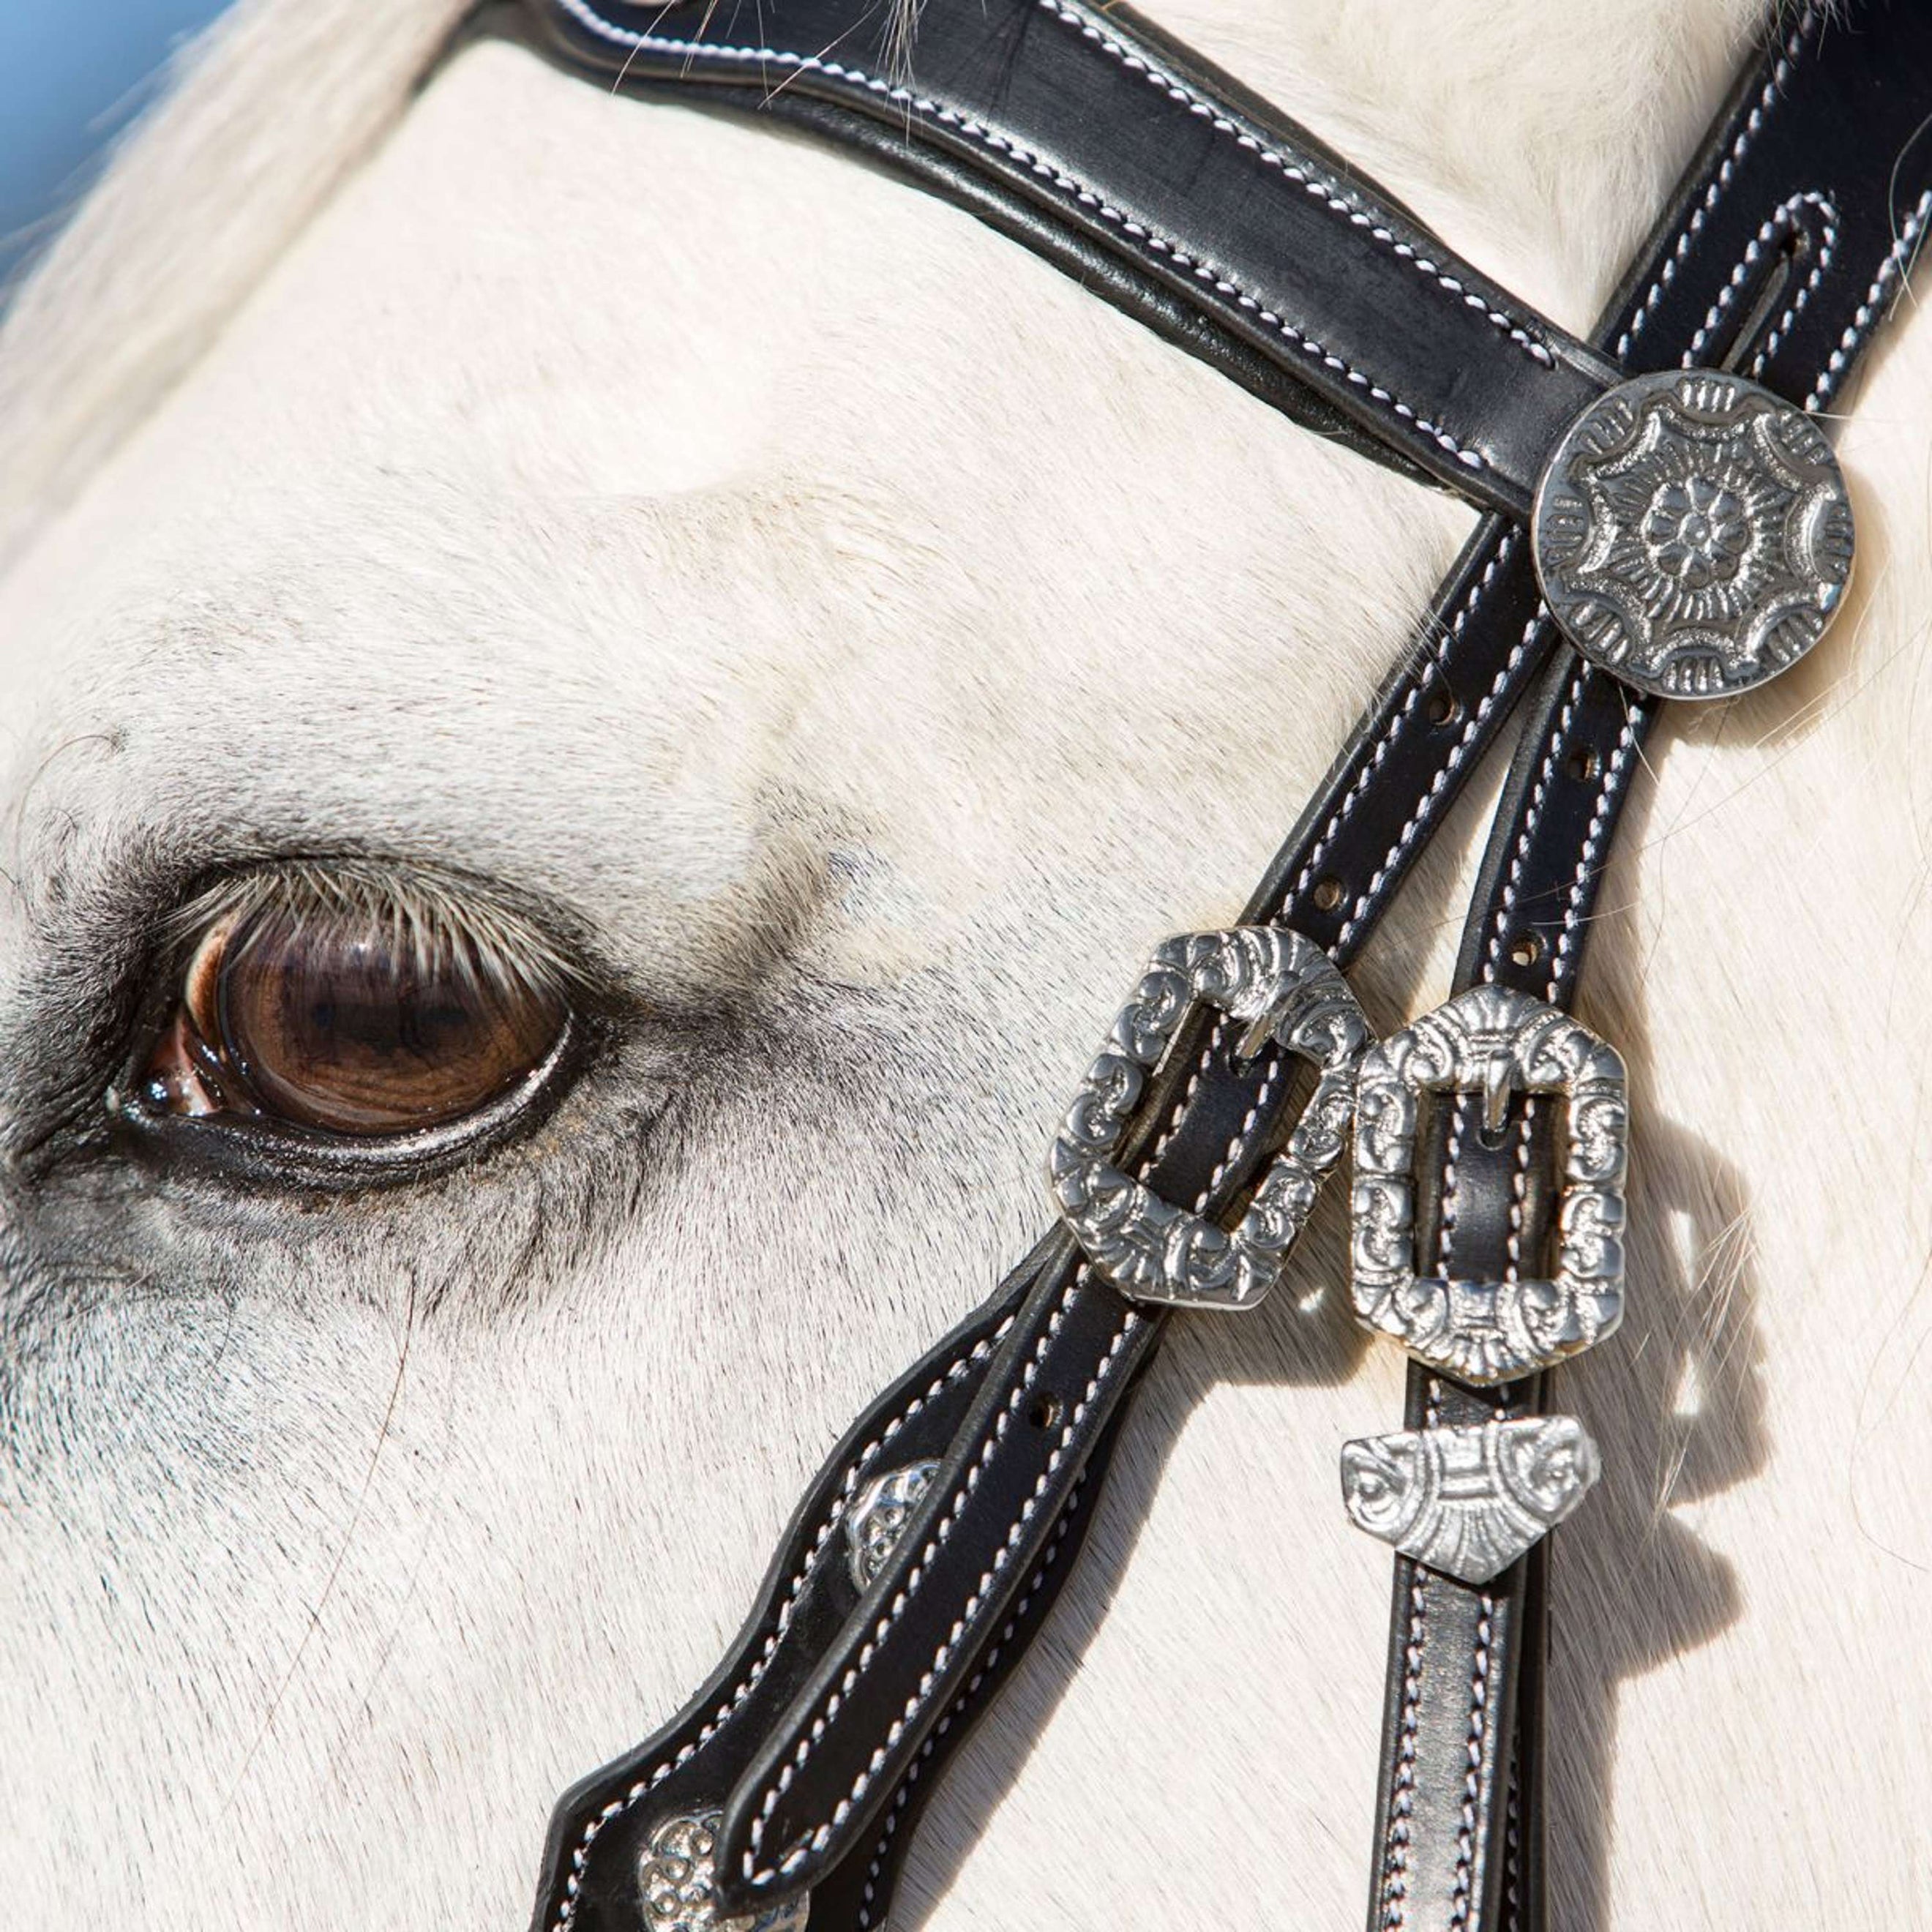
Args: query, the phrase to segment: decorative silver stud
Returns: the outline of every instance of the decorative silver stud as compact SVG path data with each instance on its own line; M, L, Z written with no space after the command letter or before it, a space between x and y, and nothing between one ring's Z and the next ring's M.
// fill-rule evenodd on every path
M1570 1514L1597 1479L1601 1466L1594 1442L1575 1418L1560 1415L1496 1420L1468 1427L1434 1428L1349 1442L1341 1451L1341 1478L1345 1505L1353 1523L1402 1553L1471 1586L1486 1582L1514 1562L1555 1525Z
M1624 682L1660 696L1723 698L1766 681L1805 653L1823 633L1844 597L1852 567L1855 536L1849 497L1830 445L1815 419L1743 378L1706 370L1672 370L1640 376L1612 388L1582 413L1557 446L1535 493L1532 527L1536 568L1549 609L1578 650Z
M914 1462L874 1477L861 1488L846 1518L849 1572L856 1588L862 1592L884 1568L915 1509L926 1493L940 1464L935 1459Z
M1271 1287L1326 1176L1339 1160L1351 1112L1355 1062L1372 1036L1359 1005L1327 954L1300 935L1278 927L1246 927L1176 937L1162 944L1083 1083L1049 1155L1049 1181L1069 1226L1094 1265L1131 1298L1172 1305L1239 1309L1256 1306ZM1117 1166L1120 1147L1150 1071L1196 1001L1214 1006L1244 1024L1236 1054L1252 1056L1268 1039L1317 1066L1317 1087L1293 1133L1259 1184L1240 1222L1229 1231L1158 1196Z
M1514 990L1480 985L1368 1050L1360 1066L1355 1102L1351 1291L1357 1318L1368 1328L1394 1336L1423 1363L1474 1384L1503 1383L1573 1355L1612 1331L1622 1318L1628 1115L1624 1065L1616 1051L1560 1010ZM1423 1274L1416 1252L1414 1166L1422 1096L1427 1091L1482 1093L1486 1114L1498 1123L1510 1092L1563 1096L1567 1103L1555 1278L1484 1281Z
M750 1915L720 1916L714 1888L716 1839L722 1813L714 1810L669 1816L656 1824L639 1860L638 1872L644 1932L803 1932L809 1917L809 1894L800 1894Z

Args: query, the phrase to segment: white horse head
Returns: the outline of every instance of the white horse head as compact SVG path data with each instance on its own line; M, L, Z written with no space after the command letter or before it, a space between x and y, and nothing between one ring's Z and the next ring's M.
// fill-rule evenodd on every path
M1040 1162L1070 1085L1159 934L1225 923L1454 556L1472 513L1304 432L978 224L886 176L788 135L608 96L500 43L466 49L416 88L461 8L245 0L111 170L0 332L5 862L0 902L0 1895L20 1924L304 1929L516 1924L556 1792L644 1734L704 1677L751 1598L793 1498L867 1396L982 1297L1045 1223ZM1868 560L1850 616L1804 667L1747 699L1669 724L1604 895L1583 1008L1630 1059L1641 1122L1634 1175L1631 1310L1618 1343L1573 1372L1565 1397L1603 1444L1599 1497L1563 1533L1552 1726L1558 1922L1907 1922L1924 1893L1922 1795L1932 1786L1921 1606L1932 1539L1914 1505L1931 1454L1927 866L1932 334L1907 309L1864 380L1840 447ZM929 1814L908 1873L904 1910L937 1932L972 1926L1354 1922L1372 1814L1387 1554L1344 1523L1334 1457L1343 1438L1400 1408L1396 1352L1362 1345L1334 1291L1340 1220L1332 1202L1265 1311L1182 1324L1142 1396L1080 1578ZM1749 0L1219 0L1162 6L1160 20L1342 148L1482 268L1576 329L1586 327L1721 98L1759 10ZM460 1144L428 1171L374 1185L131 1146L105 1098L138 1077L211 881L262 880L298 863L495 939L495 957L579 1012L580 1050L513 1130ZM1480 820L1454 823L1356 980L1382 1023L1432 1002L1444 986Z

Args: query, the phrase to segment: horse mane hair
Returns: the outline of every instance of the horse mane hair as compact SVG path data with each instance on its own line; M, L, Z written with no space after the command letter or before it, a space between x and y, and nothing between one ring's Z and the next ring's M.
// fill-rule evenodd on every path
M0 314L0 569L191 367L296 235L400 117L415 89L476 0L238 0L172 61L154 103L128 130L61 232L20 283L11 308ZM1633 112L1654 115L1664 94L1700 98L1695 62L1674 59L1645 74ZM920 0L890 0L889 53L896 70L909 72ZM1653 195L1641 166L1626 202L1634 241ZM1766 0L1730 0L1739 40ZM1591 237L1591 259L1619 260L1622 248ZM1632 165L1591 150L1590 164Z
M0 442L8 458L0 472L0 565L54 512L193 364L286 244L400 113L418 79L470 4L466 0L241 0L175 57L160 100L130 128L67 226L22 281L0 330ZM192 256L181 252L181 236L196 237ZM191 223L179 218L184 202L196 211Z

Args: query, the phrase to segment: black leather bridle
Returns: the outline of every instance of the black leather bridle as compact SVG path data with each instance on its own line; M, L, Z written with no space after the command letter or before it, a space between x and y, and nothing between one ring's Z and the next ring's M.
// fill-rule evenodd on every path
M1787 14L1755 54L1591 339L1575 340L1459 260L1388 195L1280 113L1130 11L1072 0L926 0L908 80L894 68L888 10L838 0L767 0L754 17L704 4L536 0L516 32L607 86L777 117L872 157L971 211L1304 425L1460 494L1486 513L1396 667L1235 927L1163 946L1072 1108L1051 1162L1062 1219L987 1302L873 1402L824 1463L730 1654L676 1719L564 1796L552 1821L533 1932L851 1931L885 1925L909 1830L953 1749L1022 1654L1073 1567L1132 1388L1174 1312L1250 1306L1276 1274L1321 1177L1351 1144L1355 1312L1412 1352L1405 1428L1344 1450L1348 1513L1397 1549L1369 1924L1382 1932L1534 1931L1545 1923L1540 1767L1549 1529L1588 1489L1597 1453L1577 1423L1544 1412L1550 1371L1614 1330L1621 1306L1624 1114L1622 1061L1568 1016L1616 823L1651 725L1666 698L1720 696L1773 676L1814 644L1841 598L1850 564L1851 518L1820 428L1904 284L1932 206L1932 8L1878 0ZM1506 718L1524 714L1445 1006L1376 1043L1341 978Z

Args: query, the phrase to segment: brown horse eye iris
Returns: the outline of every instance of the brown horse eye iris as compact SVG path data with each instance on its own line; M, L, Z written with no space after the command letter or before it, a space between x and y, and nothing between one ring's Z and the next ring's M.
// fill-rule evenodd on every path
M180 1009L157 1043L143 1082L150 1103L171 1113L250 1113L342 1136L388 1136L442 1125L478 1110L532 1073L556 1044L568 1015L562 997L488 958L474 940L446 929L428 936L404 920L373 915L366 906L280 904L208 929L184 974Z
M560 1004L523 988L498 987L468 961L447 952L418 960L391 934L348 932L284 913L269 915L232 945L217 980L216 1003L220 1045L246 1087L264 1110L300 1124L344 1133L388 1133L440 1124L476 1110L532 1070L555 1040L562 1018Z

